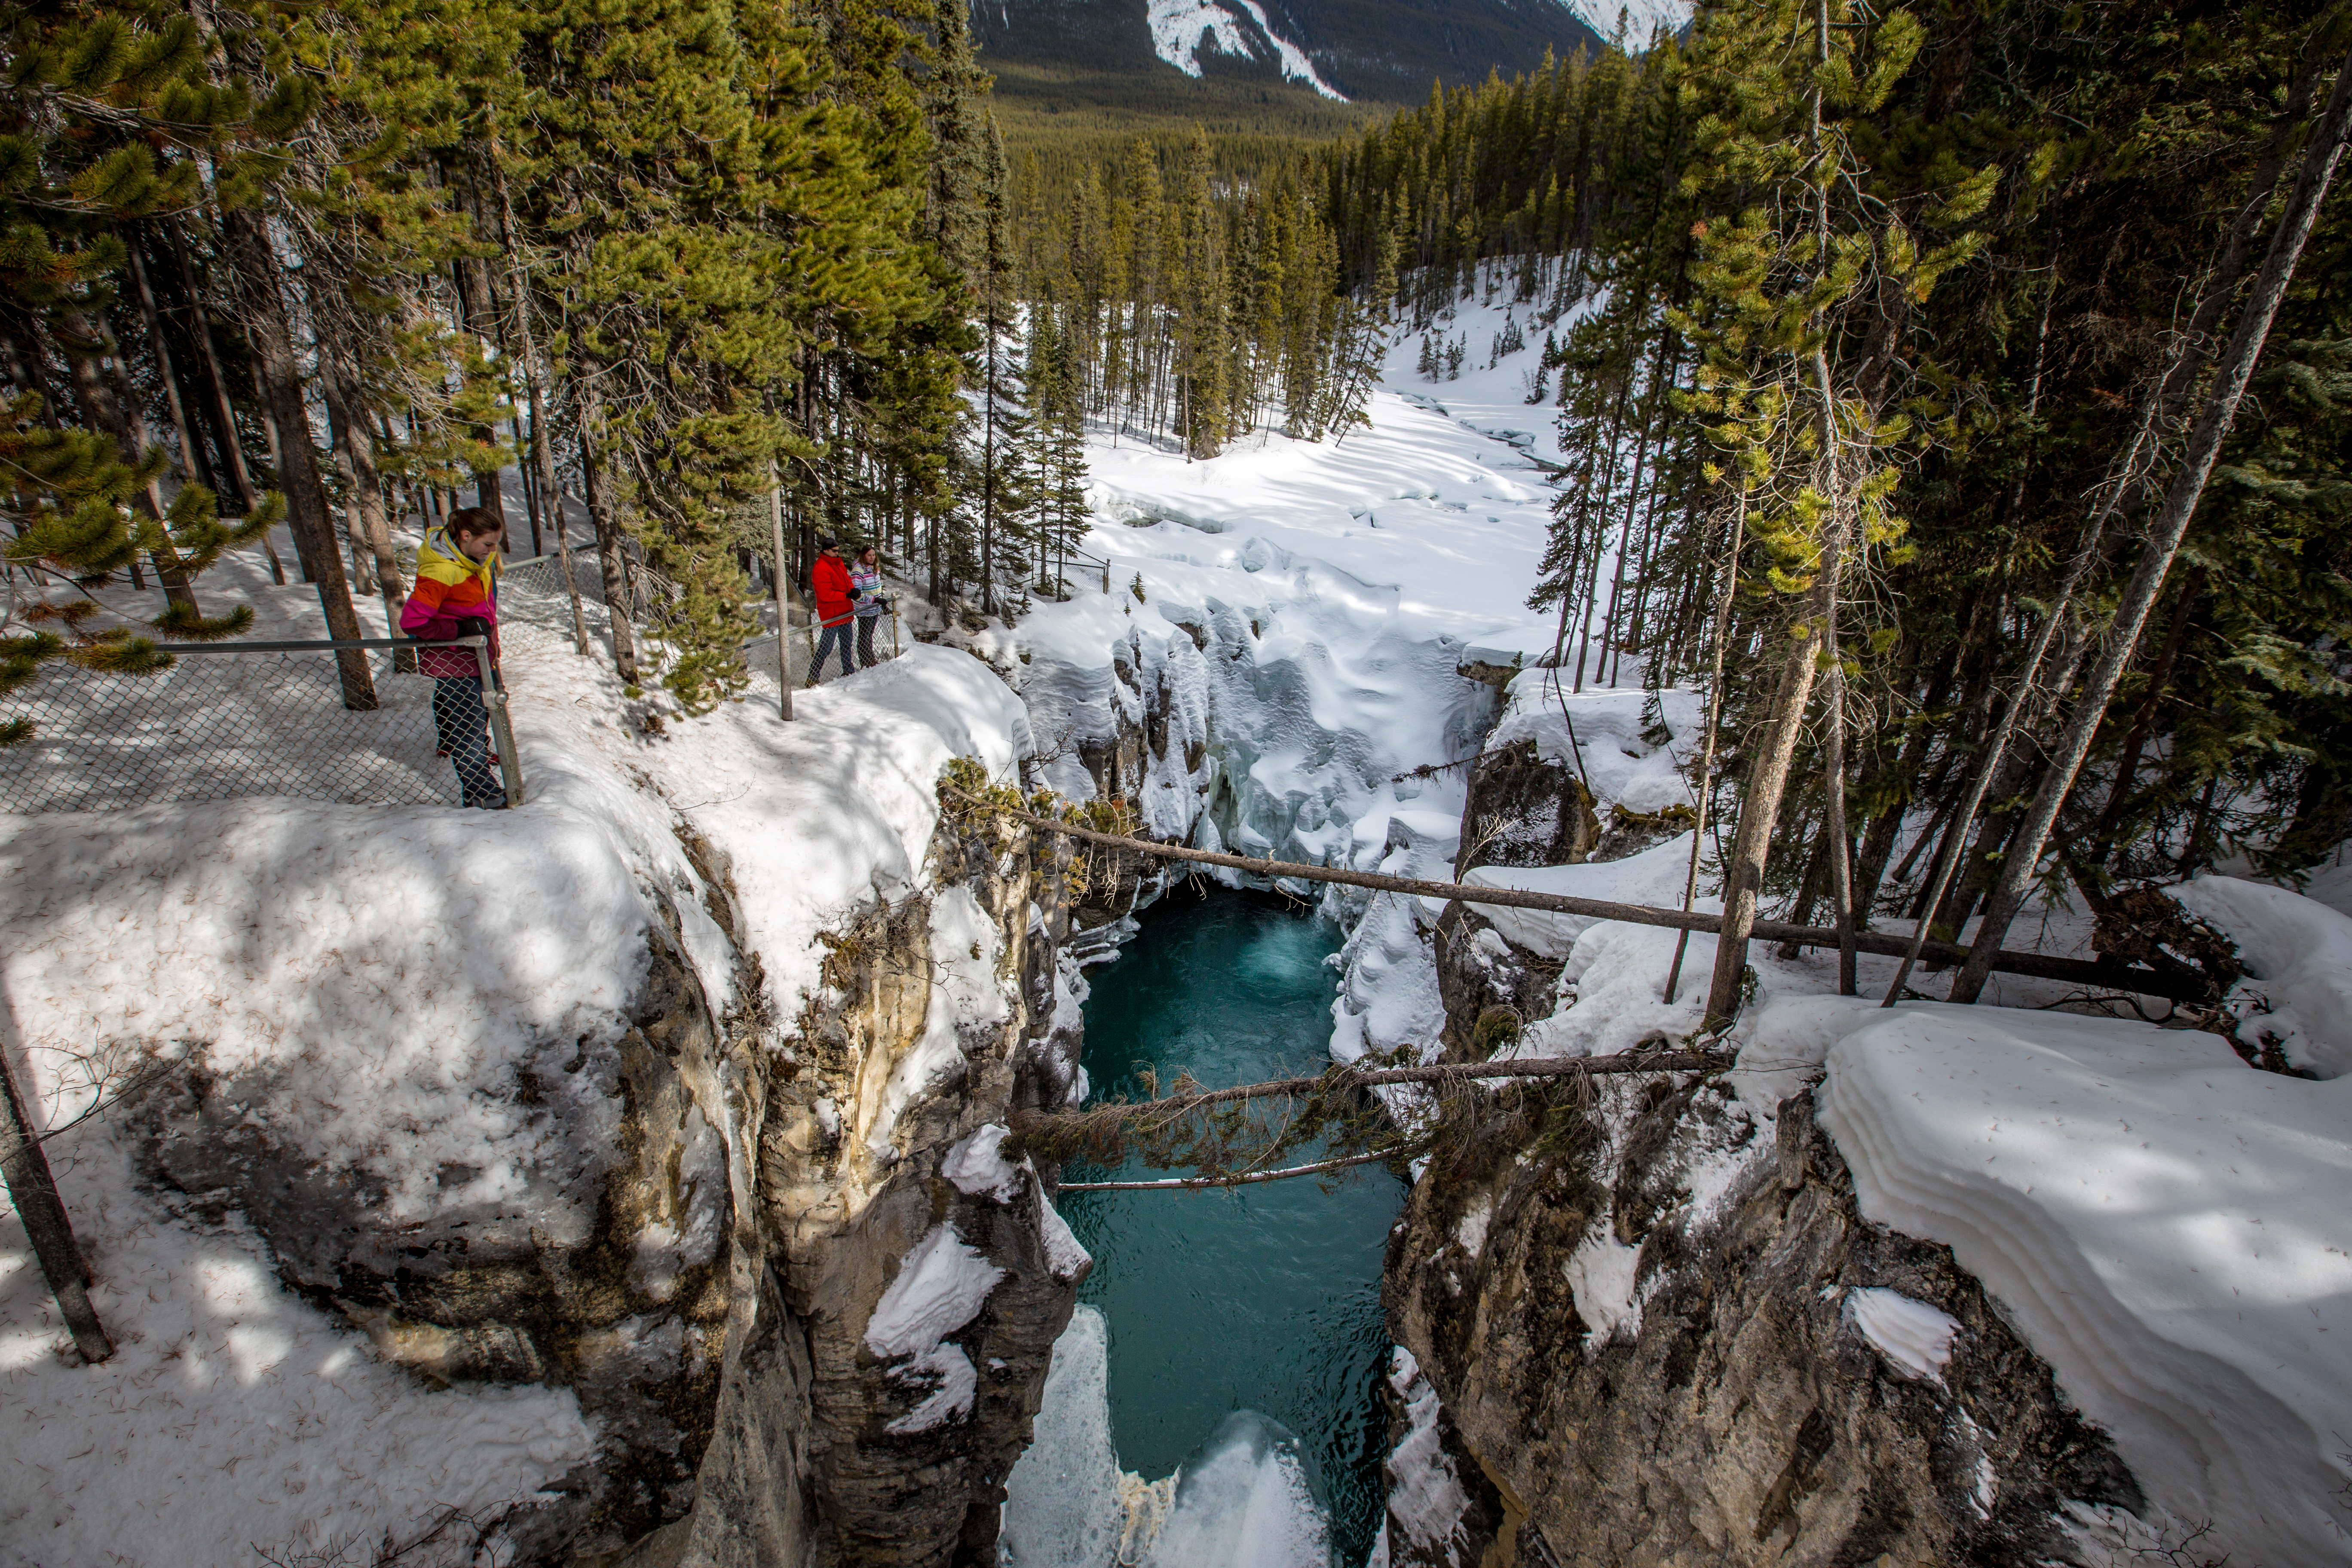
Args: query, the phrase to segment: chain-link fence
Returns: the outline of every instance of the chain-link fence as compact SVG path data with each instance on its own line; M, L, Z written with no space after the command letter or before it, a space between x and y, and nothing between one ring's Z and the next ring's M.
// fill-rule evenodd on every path
M7 700L7 713L32 721L30 738L0 750L0 811L15 814L121 808L147 804L274 795L350 804L462 804L461 781L436 733L433 679L415 670L415 644L403 638L362 641L159 646L172 657L168 668L137 675L88 669L61 659L47 663ZM500 692L492 692L486 715L498 778L477 781L477 794L501 789L510 802L520 794L520 773ZM365 667L358 691L373 690L373 708L350 706L354 686L340 658Z
M0 813L25 814L269 795L350 804L463 804L468 791L436 731L434 679L415 668L418 647L478 647L479 638L431 646L389 637L341 644L327 641L162 645L173 661L163 670L126 675L52 660L7 699L4 715L31 720L30 738L0 750ZM499 575L499 638L509 668L574 653L583 634L590 656L611 665L612 628L599 562L593 552L573 551L567 577L560 554L507 563ZM781 683L798 685L809 676L816 638L804 610L795 607L781 637L772 630L743 647L751 699L781 706ZM520 798L520 774L502 692L494 681L486 704L489 736L488 773L475 762L474 797ZM877 618L871 639L877 660L897 657L908 640L896 615ZM638 616L637 649L651 685L663 667L659 631ZM353 700L372 685L373 706ZM827 679L839 679L837 661L828 660Z

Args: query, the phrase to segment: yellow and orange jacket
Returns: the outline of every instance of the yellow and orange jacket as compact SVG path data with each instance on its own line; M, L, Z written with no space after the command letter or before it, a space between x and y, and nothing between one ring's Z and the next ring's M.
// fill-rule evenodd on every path
M444 525L429 530L419 550L415 581L400 616L402 632L423 640L442 641L463 636L457 623L467 617L480 618L490 625L489 654L494 663L498 657L497 619L498 552L477 563L460 551ZM471 648L427 649L421 652L419 668L425 675L438 678L478 675L478 667Z

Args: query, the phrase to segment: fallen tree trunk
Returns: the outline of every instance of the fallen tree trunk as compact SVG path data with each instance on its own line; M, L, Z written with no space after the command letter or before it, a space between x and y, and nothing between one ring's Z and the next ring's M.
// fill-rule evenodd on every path
M1211 1106L1278 1096L1325 1095L1388 1085L1535 1079L1553 1079L1684 1071L1719 1071L1733 1065L1729 1052L1636 1051L1599 1058L1549 1058L1371 1068L1336 1064L1320 1075L1182 1092L1142 1101L1108 1103L1076 1111L1016 1110L1010 1118L1010 1147L1061 1159L1117 1124L1149 1120L1163 1128ZM1266 1172L1249 1171L1145 1181L1058 1184L1056 1191L1144 1191L1238 1185L1310 1175L1375 1162L1416 1157L1430 1147L1421 1142ZM1105 1158L1099 1144L1089 1158Z
M1731 1064L1729 1053L1694 1051L1636 1051L1595 1058L1541 1058L1465 1063L1444 1063L1362 1070L1337 1064L1323 1074L1177 1094L1147 1100L1099 1105L1080 1112L1015 1111L1009 1125L1016 1135L1036 1132L1050 1127L1109 1117L1127 1119L1149 1113L1180 1115L1207 1105L1281 1095L1296 1095L1362 1087L1479 1079L1624 1075L1631 1073L1720 1069Z
M1172 1178L1140 1181L1061 1184L1054 1190L1057 1193L1079 1192L1197 1190L1215 1187L1246 1185L1318 1174L1354 1166L1414 1157L1421 1150L1413 1148L1367 1153L1264 1172L1254 1172L1218 1176Z
M1293 879L1338 884L1493 907L1521 908L1712 934L1721 930L1721 915L1512 889L1398 878L1342 868L1254 858L1105 833L1018 811L1007 815L1063 836L1159 858L1233 868L1272 879ZM2200 978L2167 974L2134 966L2003 950L1990 963L1993 970L2095 988L2200 1004L2213 1001L2212 986ZM1756 940L1831 949L1840 945L1840 934L1832 930L1757 920L1748 932ZM1857 952L1900 958L1913 951L1910 938L1857 930L1851 938ZM1919 955L1939 965L1962 962L1969 950L1958 944L1932 942L1920 944Z

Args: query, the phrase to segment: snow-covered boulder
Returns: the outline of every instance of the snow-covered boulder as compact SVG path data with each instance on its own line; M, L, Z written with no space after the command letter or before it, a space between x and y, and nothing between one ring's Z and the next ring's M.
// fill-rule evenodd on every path
M2330 1079L2352 1072L2352 917L2287 889L2231 878L2206 875L2168 890L2187 910L2224 931L2236 944L2247 974L2225 1001L2249 1045L2274 1045L2292 1066Z

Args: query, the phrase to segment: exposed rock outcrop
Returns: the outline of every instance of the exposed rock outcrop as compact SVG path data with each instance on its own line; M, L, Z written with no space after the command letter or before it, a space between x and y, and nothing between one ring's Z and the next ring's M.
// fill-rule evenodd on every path
M394 1224L373 1200L365 1171L310 1165L244 1110L259 1086L193 1071L151 1092L140 1109L152 1177L182 1213L217 1224L236 1210L268 1241L286 1282L367 1331L381 1354L435 1384L544 1383L573 1389L602 1437L596 1458L567 1477L551 1502L513 1510L495 1525L502 1560L614 1565L992 1564L1003 1482L1027 1440L1054 1342L1068 1321L1087 1261L1043 1201L1039 1173L969 1152L1017 1106L1062 1102L1076 1078L1076 1016L1059 945L1071 931L1069 851L941 821L923 891L826 933L825 986L793 1020L713 1009L671 910L615 1037L547 1038L521 1056L510 1096L532 1113L525 1181L466 1200L478 1171L444 1170L450 1200L425 1224ZM913 1355L868 1336L877 1305L927 1240L944 1235L971 1259L984 1297ZM739 928L717 850L684 835L709 897L701 913L731 939ZM738 957L734 994L764 995L756 959Z
M1482 866L1519 867L1580 863L1590 858L1602 834L1589 792L1570 768L1542 759L1533 741L1523 740L1480 752L1472 765L1462 827L1460 869Z
M2074 1559L2053 1517L2067 1500L2137 1506L2137 1488L2105 1438L2065 1407L2048 1372L1946 1249L1874 1227L1858 1217L1845 1168L1801 1097L1760 1118L1717 1084L1656 1082L1601 1090L1590 1109L1496 1105L1495 1125L1418 1183L1390 1247L1384 1286L1391 1331L1443 1399L1444 1420L1415 1461L1424 1482L1433 1464L1460 1481L1463 1505L1450 1521L1391 1515L1391 1563L1530 1564L2001 1564ZM1861 1290L1892 1291L1957 1323L1948 1363L1925 1375L1869 1339L1854 1316Z
M509 1517L503 1529L513 1547L548 1551L567 1541L620 1542L689 1506L696 1465L709 1441L728 1323L730 1237L736 1227L728 1142L747 1064L728 1021L715 1017L673 931L656 930L643 981L618 1039L546 1038L518 1069L510 1094L533 1112L528 1141L537 1153L520 1189L490 1184L476 1197L478 1170L444 1167L440 1182L453 1196L422 1224L390 1218L367 1171L311 1165L247 1110L269 1086L194 1068L161 1084L137 1108L152 1177L171 1205L197 1223L219 1223L236 1210L268 1242L282 1279L367 1332L380 1355L433 1384L541 1382L572 1388L602 1433L597 1459L565 1479L561 1500Z

